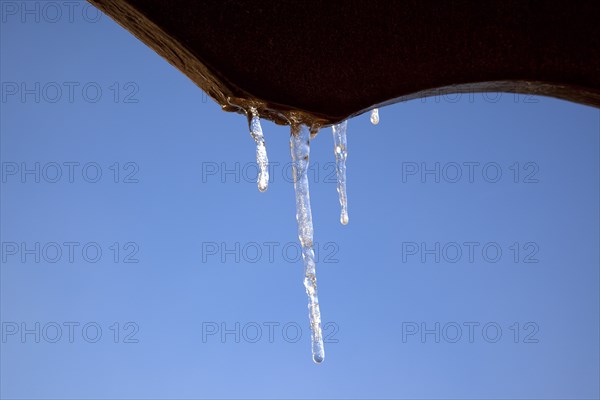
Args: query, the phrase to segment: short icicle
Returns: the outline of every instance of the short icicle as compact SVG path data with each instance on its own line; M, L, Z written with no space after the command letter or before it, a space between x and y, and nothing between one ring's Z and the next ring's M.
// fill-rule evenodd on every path
M340 222L344 225L348 224L349 219L348 214L346 183L346 170L347 148L347 120L332 126L332 130L334 142L334 150L336 161L337 183L337 190L341 207Z
M373 125L375 125L379 124L379 120L380 121L378 108L375 108L371 111L370 120Z
M317 290L315 255L313 248L313 228L308 179L307 171L309 166L310 140L311 135L309 128L298 123L293 123L291 127L290 144L296 201L296 217L298 225L298 234L301 246L305 272L304 284L309 301L308 305L312 345L312 355L314 362L319 364L323 362L325 356L322 332L320 311Z
M268 162L266 147L259 116L256 108L252 107L250 109L249 121L250 133L256 144L256 159L259 169L259 173L257 181L259 191L263 192L267 190L269 181Z

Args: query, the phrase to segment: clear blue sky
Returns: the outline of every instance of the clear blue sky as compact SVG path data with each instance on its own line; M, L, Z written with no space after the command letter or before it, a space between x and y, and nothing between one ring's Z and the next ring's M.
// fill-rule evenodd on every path
M317 269L322 316L326 326L326 360L321 366L312 363L302 263L298 258L293 186L289 179L289 129L268 122L262 123L272 168L269 191L260 194L255 184L255 148L243 116L225 112L182 74L106 16L99 17L84 2L73 5L72 23L65 3L59 1L60 16L44 2L2 2L0 52L1 82L1 286L0 398L579 398L599 398L599 130L599 109L547 98L494 94L416 100L381 109L381 124L372 127L366 114L350 120L348 130L348 169L349 225L341 226L333 170L332 130L325 128L312 143L311 197L319 262Z

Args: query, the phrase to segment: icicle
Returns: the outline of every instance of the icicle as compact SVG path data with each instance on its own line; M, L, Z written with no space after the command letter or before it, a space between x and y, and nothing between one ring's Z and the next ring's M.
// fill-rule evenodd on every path
M259 191L263 192L267 190L269 178L268 165L268 160L264 137L257 109L251 106L250 111L251 114L249 123L250 127L250 133L256 143L256 158L259 169L259 173L257 182Z
M296 199L296 217L298 225L298 234L301 246L305 272L304 284L309 301L308 305L312 344L312 356L315 363L322 363L325 357L321 323L321 319L317 291L315 256L313 248L313 227L307 171L309 164L310 142L310 131L306 126L296 123L292 123L291 128L290 144Z
M332 130L334 142L334 151L336 159L337 187L341 208L340 223L346 225L349 220L348 216L346 184L346 170L347 148L347 138L346 134L347 130L347 120L332 126Z
M378 108L375 108L371 111L370 120L373 125L377 125L379 122L379 113Z

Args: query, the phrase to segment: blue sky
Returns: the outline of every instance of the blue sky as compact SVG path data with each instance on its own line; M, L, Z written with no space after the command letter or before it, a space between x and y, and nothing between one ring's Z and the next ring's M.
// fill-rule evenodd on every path
M1 97L0 290L1 310L0 394L2 398L537 398L599 398L599 386L599 240L599 110L555 99L511 94L468 94L415 100L380 109L381 123L374 127L366 114L348 121L348 189L350 224L340 226L331 129L323 129L311 145L311 195L318 263L319 296L326 337L326 360L321 366L312 363L302 264L298 256L293 186L290 180L289 128L262 122L272 168L269 190L261 194L256 187L255 147L243 116L224 112L187 78L126 31L82 2L69 14L64 2L54 2L61 16L43 2L2 2L0 36Z

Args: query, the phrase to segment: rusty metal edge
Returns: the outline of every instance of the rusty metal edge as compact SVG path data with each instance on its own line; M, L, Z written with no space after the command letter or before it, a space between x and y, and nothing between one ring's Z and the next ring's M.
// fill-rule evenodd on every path
M281 125L286 125L290 123L291 118L303 123L324 127L366 112L375 107L381 107L400 102L432 96L463 93L502 92L548 96L600 108L600 91L552 82L530 81L501 81L462 83L448 86L432 88L394 98L348 115L336 116L329 116L306 110L297 109L287 105L265 101L245 91L218 74L189 49L162 29L125 0L86 0L111 18L183 73L226 111L245 114L249 106L256 107L262 117Z

